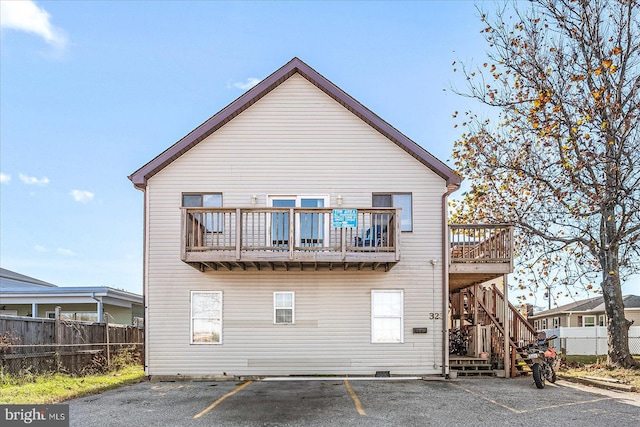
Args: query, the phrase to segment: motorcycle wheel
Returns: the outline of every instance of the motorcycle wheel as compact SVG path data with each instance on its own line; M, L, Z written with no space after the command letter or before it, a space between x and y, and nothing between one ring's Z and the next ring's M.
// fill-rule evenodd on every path
M537 363L535 363L532 367L533 378L536 386L539 389L543 389L545 386L545 380L543 370L541 365Z

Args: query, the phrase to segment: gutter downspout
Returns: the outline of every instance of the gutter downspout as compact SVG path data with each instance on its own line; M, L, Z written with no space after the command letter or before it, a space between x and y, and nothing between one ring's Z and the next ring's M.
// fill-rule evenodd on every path
M103 303L101 299L99 299L95 296L95 292L91 292L91 298L97 302L97 318L98 322L106 322L107 320L108 319L104 319L103 312Z
M149 356L150 352L148 326L149 317L148 308L148 270L147 266L148 260L148 249L149 245L148 230L148 195L147 186L141 189L143 193L143 258L143 302L143 317L144 357L144 367L145 375L150 379L149 364Z
M442 372L443 377L447 377L449 373L449 338L448 333L449 311L449 275L450 253L448 214L448 196L460 188L460 186L455 184L451 186L447 186L447 190L442 197L442 239L443 245L442 252L443 256L442 269L443 297L442 295L443 309L443 328L442 330L443 336L442 361L443 359Z

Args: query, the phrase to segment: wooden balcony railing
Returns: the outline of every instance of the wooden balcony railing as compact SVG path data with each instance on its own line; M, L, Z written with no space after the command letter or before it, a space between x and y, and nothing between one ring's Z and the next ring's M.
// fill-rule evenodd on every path
M451 263L499 263L512 261L512 250L513 246L512 237L512 226L508 225L450 225Z
M450 261L450 286L451 290L459 289L489 280L513 272L513 226L500 224L498 225L449 225Z
M182 260L203 271L207 267L217 270L221 268L228 270L254 268L300 268L311 267L315 269L322 267L332 268L376 269L381 268L388 270L400 260L400 221L399 208L357 208L357 220L354 228L334 227L332 223L333 208L182 208Z

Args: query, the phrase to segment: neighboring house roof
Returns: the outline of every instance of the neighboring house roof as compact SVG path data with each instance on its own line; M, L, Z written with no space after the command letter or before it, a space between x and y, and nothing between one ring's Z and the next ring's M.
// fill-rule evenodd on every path
M103 297L105 302L114 302L117 306L117 301L142 304L143 300L141 295L126 291L103 286L61 287L8 270L4 269L0 269L0 301L10 302L6 299L27 298L45 298L49 300L53 298L84 297L94 298L95 297Z
M445 180L451 190L457 189L462 181L461 177L449 167L374 113L299 59L295 58L263 80L162 153L128 177L137 189L144 189L149 179L173 161L227 123L259 100L294 74L299 74L365 122L396 144Z
M604 302L604 298L600 296L588 299L573 302L550 310L546 310L529 317L529 319L533 319L547 317L559 314L589 312L605 312ZM623 296L623 302L625 309L640 309L640 296L632 295Z
M21 274L2 268L0 268L0 290L10 289L31 288L35 286L42 288L43 287L57 287L56 285L46 282Z

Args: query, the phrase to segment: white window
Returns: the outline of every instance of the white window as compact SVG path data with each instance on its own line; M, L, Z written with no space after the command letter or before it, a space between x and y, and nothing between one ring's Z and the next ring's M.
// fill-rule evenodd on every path
M222 292L216 291L212 292L208 291L191 291L191 344L222 344Z
M540 329L539 324L539 320L535 320L534 323L534 328L536 331Z
M556 329L560 327L560 317L554 317L553 320L553 328Z
M401 231L412 231L412 193L374 193L372 196L372 207L389 207L402 208L401 213Z
M598 325L601 326L606 326L606 316L604 315L599 315L598 318Z
M295 297L294 292L274 292L274 324L293 324L295 319L294 315L294 311Z
M547 319L542 319L541 322L541 329L547 329Z
M61 320L74 320L92 322L98 322L98 314L95 312L61 312ZM55 312L47 311L45 316L50 319L55 319Z
M595 316L591 315L592 316L583 316L583 327L594 327L595 325Z
M404 329L403 320L403 291L399 290L372 290L372 343L402 343L404 338L403 333Z

